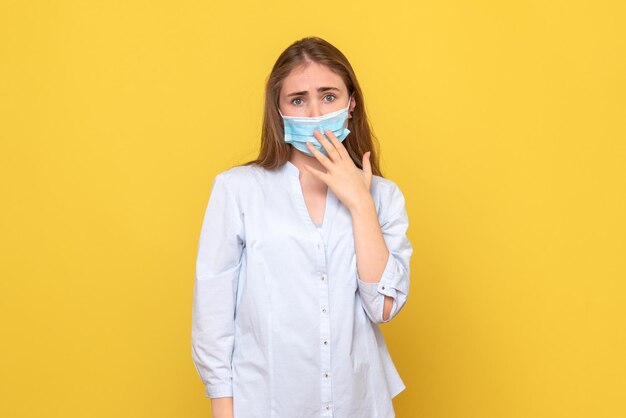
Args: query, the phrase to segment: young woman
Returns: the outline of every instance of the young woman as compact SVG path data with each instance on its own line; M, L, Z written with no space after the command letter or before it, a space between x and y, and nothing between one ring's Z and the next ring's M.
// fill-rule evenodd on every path
M391 321L406 303L409 287L409 263L413 250L407 237L408 221L403 194L395 183L381 175L359 85L349 61L337 48L316 36L295 41L278 58L267 81L260 153L257 159L221 172L215 177L200 234L193 299L192 358L212 403L213 417L256 418L394 418L392 398L406 388L389 355L379 324Z

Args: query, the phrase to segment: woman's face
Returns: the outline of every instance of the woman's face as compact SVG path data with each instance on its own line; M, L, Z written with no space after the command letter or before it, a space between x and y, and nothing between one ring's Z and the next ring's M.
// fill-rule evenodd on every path
M344 108L348 105L349 97L347 88L341 77L323 65L314 62L302 67L296 68L284 79L279 100L279 106L281 113L285 116L293 116L316 117ZM348 114L351 114L356 104L353 97Z

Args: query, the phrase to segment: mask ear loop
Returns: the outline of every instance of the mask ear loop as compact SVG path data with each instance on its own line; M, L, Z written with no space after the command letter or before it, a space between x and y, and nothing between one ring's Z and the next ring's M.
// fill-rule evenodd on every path
M353 97L353 94L351 94L349 99L348 108L347 106L348 117L351 118L352 118L352 114L350 113L350 109L351 101Z

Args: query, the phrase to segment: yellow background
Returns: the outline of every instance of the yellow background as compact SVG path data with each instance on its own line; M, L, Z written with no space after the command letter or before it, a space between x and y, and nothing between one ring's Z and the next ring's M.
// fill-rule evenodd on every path
M62 1L0 1L0 280L0 417L209 417L210 405L191 360L190 333L192 291L198 235L213 179L218 172L255 157L259 141L264 82L278 54L294 40L313 34L329 40L348 56L362 84L371 121L381 142L383 174L397 182L407 198L414 251L410 300L398 318L382 327L395 362L408 388L394 400L398 418L485 418L626 417L626 105L626 15L623 1L432 1L368 2Z

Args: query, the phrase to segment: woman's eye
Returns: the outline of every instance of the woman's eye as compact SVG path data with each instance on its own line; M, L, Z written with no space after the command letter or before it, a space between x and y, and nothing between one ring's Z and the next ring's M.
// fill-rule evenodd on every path
M298 105L297 104L299 103L293 103L297 100L303 100L300 98L296 98L294 99L293 99L291 103L294 104Z
M330 102L334 101L335 96L331 94L329 94L325 96L325 98L327 97L331 97L334 99L329 101L332 101Z

